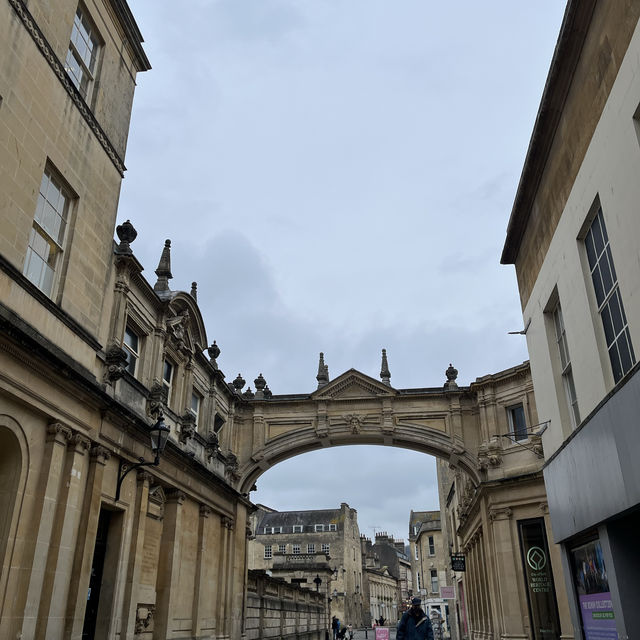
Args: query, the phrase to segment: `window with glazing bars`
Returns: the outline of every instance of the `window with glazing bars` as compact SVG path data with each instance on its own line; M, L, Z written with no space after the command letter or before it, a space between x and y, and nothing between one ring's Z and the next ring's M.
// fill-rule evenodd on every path
M573 427L577 426L580 422L579 412L575 387L566 336L562 311L560 304L558 303L553 312L556 341L559 353L561 368L561 375Z
M585 238L585 245L599 314L602 320L614 381L618 382L632 367L635 363L635 357L629 333L627 321L621 296L602 209L600 206Z

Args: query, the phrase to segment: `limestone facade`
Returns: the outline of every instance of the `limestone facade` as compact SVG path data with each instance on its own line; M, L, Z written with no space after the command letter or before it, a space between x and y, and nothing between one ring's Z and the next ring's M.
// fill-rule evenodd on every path
M2 480L0 552L0 638L240 638L244 622L247 516L252 503L235 488L235 457L229 450L234 395L215 364L217 347L204 354L208 343L194 293L170 291L170 246L163 251L155 287L145 280L130 245L136 234L131 224L120 225L116 244L113 237L136 73L151 68L141 45L141 34L124 0L47 2L43 0L4 0L0 4L0 258L0 465ZM162 416L172 432L158 466L146 465L123 476L138 460L154 461L148 430ZM115 490L124 476L118 500Z
M561 550L575 637L605 632L624 638L640 634L638 554L634 537L640 518L640 442L636 434L640 383L638 356L640 341L640 221L636 204L640 196L640 122L640 1L616 2L569 2L512 211L501 261L515 265L539 414L549 425L543 436L545 463L544 472L553 537ZM608 628L593 629L593 610Z
M441 587L450 585L448 568L450 564L449 549L446 535L442 530L440 511L411 511L409 525L409 540L411 555L412 570L416 587L414 593L422 599L422 607L428 615L435 611L444 618L444 631L449 631L450 623L449 601L441 598Z
M251 526L253 533L248 547L249 568L267 571L273 576L324 594L327 601L327 620L336 615L345 624L362 625L362 594L363 581L360 536L357 520L357 511L344 502L339 509L294 511L282 512L261 508L251 515Z

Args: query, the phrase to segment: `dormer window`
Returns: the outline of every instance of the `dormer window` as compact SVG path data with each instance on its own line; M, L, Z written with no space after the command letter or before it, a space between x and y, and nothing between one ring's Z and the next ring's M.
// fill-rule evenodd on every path
M303 526L301 525L293 525L293 533L302 533L303 531Z
M314 527L314 531L317 532L323 532L324 530L324 525L322 524L315 524Z

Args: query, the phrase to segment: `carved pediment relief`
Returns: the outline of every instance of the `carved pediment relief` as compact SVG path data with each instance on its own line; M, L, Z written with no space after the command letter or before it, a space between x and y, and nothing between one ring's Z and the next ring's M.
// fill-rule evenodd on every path
M327 399L336 400L357 398L359 399L395 395L395 390L384 384L354 369L349 370L311 395L313 399Z

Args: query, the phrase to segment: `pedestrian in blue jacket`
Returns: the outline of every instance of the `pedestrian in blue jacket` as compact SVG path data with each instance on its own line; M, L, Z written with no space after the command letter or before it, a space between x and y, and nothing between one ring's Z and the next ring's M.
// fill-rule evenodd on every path
M431 623L428 617L422 609L420 598L413 598L411 602L411 608L404 613L397 627L396 640L433 640L434 637Z

